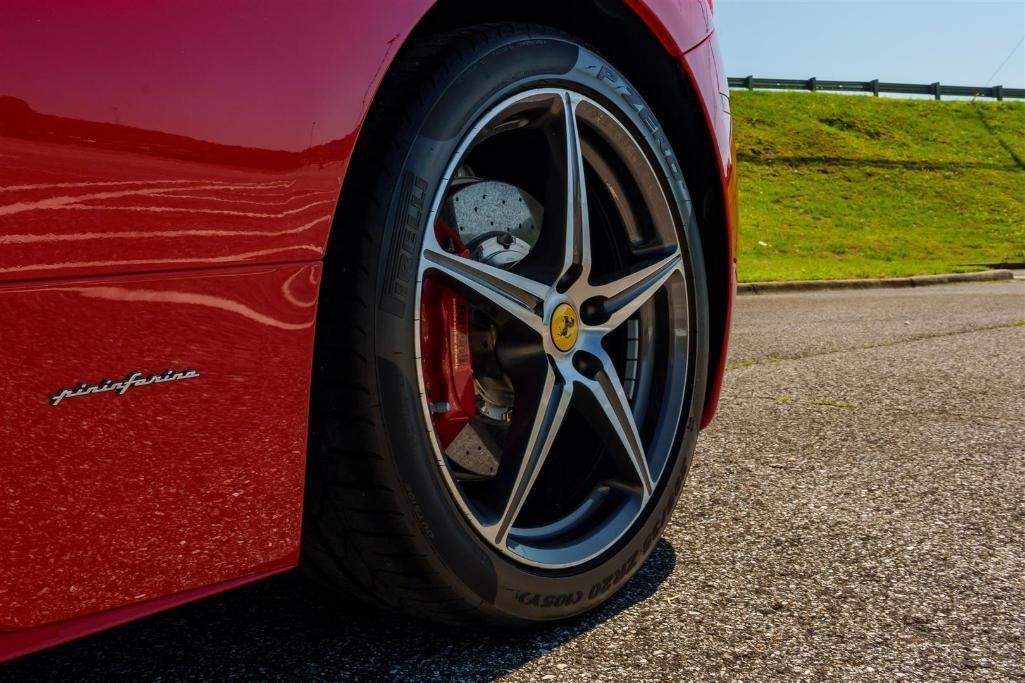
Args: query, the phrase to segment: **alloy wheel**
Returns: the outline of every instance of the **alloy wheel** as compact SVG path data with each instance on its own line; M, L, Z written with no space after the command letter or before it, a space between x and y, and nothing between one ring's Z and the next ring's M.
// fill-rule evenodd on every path
M588 562L614 546L641 516L676 453L689 355L690 314L686 249L679 239L679 218L666 197L664 174L625 111L619 114L586 95L559 87L516 93L493 106L464 137L435 196L420 253L416 339L422 407L442 476L452 497L481 538L514 561L539 568L560 569Z

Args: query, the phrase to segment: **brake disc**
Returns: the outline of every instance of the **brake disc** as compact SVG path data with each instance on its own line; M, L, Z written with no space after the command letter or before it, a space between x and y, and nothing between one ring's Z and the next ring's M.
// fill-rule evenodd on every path
M539 202L527 192L509 183L472 179L460 179L460 187L449 196L442 209L442 218L472 253L475 259L498 267L509 268L527 255L539 237L543 210Z
M527 192L509 183L484 180L464 175L452 183L458 188L451 193L442 208L441 219L476 260L501 268L510 268L527 256L539 237L543 210L541 204ZM494 360L494 329L486 325L471 326L470 341L472 351L477 408L474 416L445 448L445 455L459 467L459 478L493 477L497 470L504 438L513 406L512 387Z

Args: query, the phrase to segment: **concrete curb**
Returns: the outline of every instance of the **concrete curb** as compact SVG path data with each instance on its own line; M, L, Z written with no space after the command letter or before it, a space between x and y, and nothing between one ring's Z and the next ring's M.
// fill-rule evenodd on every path
M737 288L738 295L818 291L829 290L893 288L908 288L951 283L1011 280L1015 277L1011 270L1000 269L977 272L914 276L902 278L788 281L740 283Z

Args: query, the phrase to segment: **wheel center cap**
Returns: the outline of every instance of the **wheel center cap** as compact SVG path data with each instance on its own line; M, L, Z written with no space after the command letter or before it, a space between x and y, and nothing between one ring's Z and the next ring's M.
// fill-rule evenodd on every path
M577 314L574 308L568 303L562 303L555 308L549 324L551 337L556 347L561 351L566 352L573 348L577 339L579 330L579 323Z

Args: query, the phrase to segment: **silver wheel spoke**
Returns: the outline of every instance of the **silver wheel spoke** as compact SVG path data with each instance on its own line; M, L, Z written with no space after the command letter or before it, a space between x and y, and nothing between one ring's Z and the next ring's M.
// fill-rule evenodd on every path
M548 286L505 270L428 247L423 254L427 271L434 271L463 289L471 300L484 300L527 325L535 331L542 332L542 322L539 310L549 290Z
M583 157L581 149L579 131L576 115L576 103L572 94L568 92L562 94L563 121L565 142L565 155L564 164L566 199L566 215L564 256L560 278L576 265L580 267L579 278L586 282L590 272L591 258L590 229L587 204Z
M495 524L485 527L485 531L497 545L504 545L512 526L519 514L547 458L553 442L564 420L572 395L572 385L568 385L558 378L554 370L549 367L542 390L540 405L524 445L522 458L514 478L510 494L500 518Z
M609 319L599 326L610 330L616 328L629 318L661 288L672 275L682 270L682 257L678 249L673 254L640 268L633 272L603 285L591 288L593 295L605 298L603 308Z
M641 485L644 500L646 501L653 491L653 484L645 453L631 408L617 373L613 367L610 359L605 358L599 371L593 380L589 381L583 386L587 386L603 412L605 418L615 434Z

